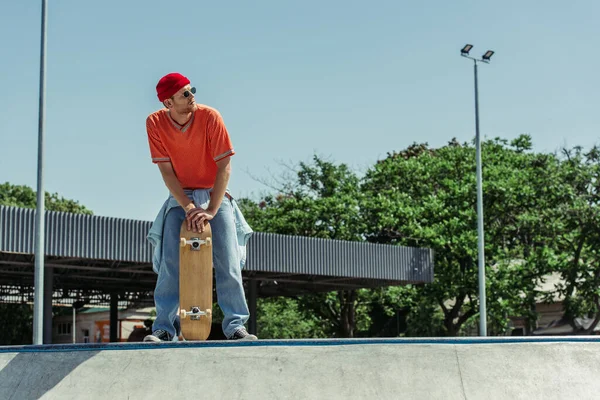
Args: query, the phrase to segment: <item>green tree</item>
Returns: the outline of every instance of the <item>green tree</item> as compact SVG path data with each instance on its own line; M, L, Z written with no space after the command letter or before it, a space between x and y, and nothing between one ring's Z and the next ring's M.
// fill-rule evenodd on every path
M33 328L33 308L26 304L0 304L0 320L5 321L3 325L3 329L0 330L0 345L12 345L31 344L32 342Z
M36 208L37 204L37 193L29 187L24 185L14 185L7 182L0 185L0 205L28 208ZM92 214L92 212L75 200L66 199L56 193L52 193L45 192L44 208L49 211L55 211L76 213L85 214Z
M257 324L258 328L258 337L263 338L294 339L326 336L326 330L320 318L311 313L306 309L301 307L300 303L294 299L282 297L280 298L264 298L258 300L257 307L260 311L258 314Z
M361 194L359 188L359 177L344 164L336 164L315 155L310 163L301 163L295 171L295 176L278 187L276 195L268 195L257 203L247 200L239 202L249 223L256 231L332 239L360 241L365 227L360 212ZM369 325L369 315L365 312L372 304L367 291L344 290L336 292L305 295L294 299L298 308L319 319L323 329L311 330L311 334L328 336L353 337L356 329L367 329ZM261 313L270 311L268 301L263 303ZM289 321L289 326L302 325L301 320ZM275 330L267 327L266 330L270 332ZM265 323L270 324L266 318Z
M577 333L590 334L600 321L600 208L600 149L596 146L586 153L579 147L562 150L565 157L562 172L564 181L569 191L564 206L556 218L563 226L562 233L556 236L553 247L556 267L554 270L561 276L561 281L556 288L556 293L563 301L566 320L570 322ZM592 320L588 327L578 328L575 323L575 318L586 317Z
M366 200L362 208L368 241L431 248L435 251L435 276L433 284L410 288L412 308L409 316L412 326L421 326L425 331L413 330L413 334L441 333L451 336L458 335L464 326L478 317L478 272L475 157L474 147L453 140L447 145L434 150L425 144L415 144L400 152L390 154L367 172L362 187ZM560 162L556 156L532 153L529 136L522 136L510 143L497 138L483 143L483 177L487 306L491 334L503 332L507 325L507 317L511 315L532 315L537 296L535 288L552 263L547 247L560 226L547 224L545 218L563 203L565 190L560 179ZM439 321L442 326L428 326L427 322ZM416 323L424 317L426 323Z
M433 149L426 144L414 144L379 161L360 179L343 164L335 164L314 156L312 164L300 164L295 176L277 189L277 195L267 196L258 203L247 201L244 205L249 221L259 231L430 248L435 253L435 276L433 284L317 294L293 299L296 309L320 317L326 335L343 336L378 335L389 331L390 322L402 327L409 336L451 336L474 333L479 317L478 262L475 167L475 150L473 145L452 140L445 146ZM600 320L600 268L597 250L600 245L598 199L600 152L595 148L586 154L577 148L565 152L566 156L532 152L532 140L527 134L510 141L498 138L483 142L484 216L488 333L492 335L506 332L510 316L528 317L530 331L536 323L536 303L549 300L558 292L564 299L566 315L572 322L577 316L594 317L594 323L583 332L589 333ZM552 273L559 273L562 280L555 293L540 292L540 284Z

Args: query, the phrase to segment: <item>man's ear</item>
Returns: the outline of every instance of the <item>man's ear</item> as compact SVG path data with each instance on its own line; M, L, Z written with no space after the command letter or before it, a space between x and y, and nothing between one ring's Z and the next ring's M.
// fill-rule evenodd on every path
M169 109L172 108L173 105L170 99L166 99L168 100L163 101L163 105L167 108Z

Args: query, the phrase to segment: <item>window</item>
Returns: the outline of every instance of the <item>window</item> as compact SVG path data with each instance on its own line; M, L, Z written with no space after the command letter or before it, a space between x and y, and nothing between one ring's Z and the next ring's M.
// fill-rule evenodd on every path
M58 323L57 331L58 335L70 335L71 333L72 323L60 323L59 325Z

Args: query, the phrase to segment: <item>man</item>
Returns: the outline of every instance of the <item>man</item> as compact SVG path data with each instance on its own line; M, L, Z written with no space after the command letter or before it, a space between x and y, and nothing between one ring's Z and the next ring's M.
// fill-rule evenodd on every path
M241 274L239 246L236 228L240 224L235 220L237 206L227 191L231 170L230 161L235 152L230 137L219 112L208 106L196 104L194 95L196 91L190 84L190 80L179 73L170 73L161 78L156 86L157 96L165 107L147 116L146 126L152 162L157 164L170 195L153 226L158 240L154 239L155 251L161 255L153 259L154 269L158 275L154 296L157 313L151 332L143 341L171 341L178 335L179 279L179 232L183 221L187 219L187 229L202 233L206 224L210 222L213 236L213 252L218 303L224 314L222 329L228 339L255 340L256 336L248 334L244 326L250 315L244 294Z

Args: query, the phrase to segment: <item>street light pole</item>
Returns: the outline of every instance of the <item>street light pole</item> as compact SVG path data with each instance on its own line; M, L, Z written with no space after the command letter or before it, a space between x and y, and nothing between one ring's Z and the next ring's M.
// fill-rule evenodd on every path
M483 208L482 177L481 152L481 143L479 125L478 83L478 76L477 63L480 61L488 63L494 52L488 50L480 60L468 56L469 52L473 46L468 43L461 51L461 56L474 60L474 77L475 99L475 114L476 136L476 171L477 193L477 216L478 238L478 270L479 302L480 319L479 324L479 331L480 336L487 336L487 322L486 291L484 241Z
M41 38L40 61L39 104L38 147L37 193L37 197L35 225L35 261L34 284L34 304L33 327L33 344L43 344L43 326L44 262L44 240L45 226L44 222L45 212L45 192L43 182L44 138L44 129L45 121L44 117L45 107L45 87L46 51L47 43L46 39L47 23L47 0L42 0Z
M481 151L481 144L479 126L478 84L477 67L477 61L474 61L474 75L475 97L475 112L476 134L476 170L477 192L478 250L479 291L480 305L480 336L487 336L487 322L486 291L484 243L483 209L482 180Z

